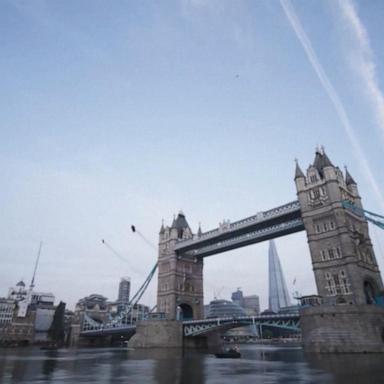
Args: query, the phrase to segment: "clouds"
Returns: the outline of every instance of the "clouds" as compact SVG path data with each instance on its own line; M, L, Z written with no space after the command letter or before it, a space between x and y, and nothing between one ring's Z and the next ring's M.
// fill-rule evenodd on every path
M380 130L383 141L384 139L384 96L379 84L376 68L375 58L367 31L358 15L355 7L352 1L348 0L339 0L338 3L341 10L344 21L354 40L354 48L351 57L351 65L360 77L362 86L364 91L371 103L372 109L376 119L377 124Z
M280 3L296 35L302 46L311 65L320 81L321 85L327 94L332 104L335 109L342 126L347 136L353 147L355 155L369 184L380 204L384 209L384 197L369 164L368 160L361 146L357 135L352 125L343 103L336 90L324 69L314 49L312 44L303 27L290 1L288 0L280 0ZM365 31L359 23L352 17L357 15L349 11L351 18L356 26L356 32L360 39L365 43L366 50L369 46ZM371 67L367 65L364 73L372 79L373 84L375 84L372 72L367 70Z
M163 216L168 225L174 212L182 208L193 231L201 220L204 231L213 228L224 218L235 220L295 199L292 158L309 159L317 142L325 144L333 161L341 166L347 160L368 207L379 212L368 184L362 182L367 175L364 156L348 143L347 137L359 147L356 137L364 137L364 148L376 170L381 168L381 158L374 164L377 140L366 135L362 127L350 125L353 117L347 97L341 100L330 80L346 69L339 50L330 50L327 45L339 36L323 32L334 20L326 13L314 14L311 7L324 10L330 3L302 3L304 20L321 33L313 35L313 45L320 48L317 53L291 10L290 16L312 65L308 63L294 35L287 34L287 21L278 2L193 1L165 2L81 2L68 0L64 2L5 2L0 5L1 74L2 138L0 145L1 174L4 185L0 192L3 208L0 224L2 231L0 289L3 293L21 277L30 278L38 242L42 238L44 246L38 273L38 290L52 290L57 297L73 304L81 297L96 291L114 299L120 276L132 274L132 290L145 279L134 272L135 267L147 273L156 259L156 253L128 229L132 223L155 243ZM246 293L258 293L266 306L267 243L206 259L206 302L223 285L227 286L226 298L240 285ZM279 240L278 248L288 282L297 276L299 291L313 293L314 285L308 248L304 233ZM102 237L134 265L133 269L101 244ZM155 279L144 301L154 305L157 287ZM325 74L317 56L332 64ZM337 82L337 92L349 92L349 88ZM369 120L365 106L361 104L360 117ZM354 163L351 152L358 153L357 160L363 172ZM320 87L312 66L321 82Z

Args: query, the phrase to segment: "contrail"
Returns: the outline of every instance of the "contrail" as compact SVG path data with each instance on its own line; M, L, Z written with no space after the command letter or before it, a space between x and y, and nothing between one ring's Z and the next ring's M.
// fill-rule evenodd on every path
M368 162L360 145L357 137L353 129L343 104L334 87L328 77L319 60L305 31L302 26L300 21L290 1L288 0L280 0L280 3L293 29L305 52L307 57L320 81L321 84L331 101L333 105L350 142L351 142L354 152L366 178L384 210L384 198L372 172Z
M137 229L135 225L131 225L131 229L133 233L137 233L142 239L143 241L157 252L158 248L150 241L138 230Z
M371 46L369 37L367 32L357 13L356 9L352 1L348 0L339 0L339 5L342 11L342 13L357 43L357 47L352 60L353 67L361 78L363 86L367 95L371 101L373 110L383 139L384 139L384 95L380 88L377 78L375 60Z
M106 240L102 239L101 242L116 256L121 260L128 264L129 264L131 270L135 273L140 276L144 276L144 272L140 269L139 269L134 266L133 265L130 260L129 260L124 257L111 246Z

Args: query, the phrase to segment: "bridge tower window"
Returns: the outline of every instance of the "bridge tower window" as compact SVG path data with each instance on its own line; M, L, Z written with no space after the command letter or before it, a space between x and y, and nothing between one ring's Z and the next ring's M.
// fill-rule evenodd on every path
M318 188L315 188L313 191L313 198L315 199L319 199L320 197L320 192Z
M340 294L341 292L341 288L339 276L338 274L334 274L333 277L335 285L336 293L336 294Z
M347 278L346 272L343 270L341 270L339 274L340 285L341 287L341 292L344 294L349 294L351 293L350 289L350 285Z
M310 182L314 183L317 182L317 176L315 175L311 175L310 178Z
M329 293L329 296L335 296L337 293L335 281L333 276L328 272L327 271L325 275L326 279L326 287Z

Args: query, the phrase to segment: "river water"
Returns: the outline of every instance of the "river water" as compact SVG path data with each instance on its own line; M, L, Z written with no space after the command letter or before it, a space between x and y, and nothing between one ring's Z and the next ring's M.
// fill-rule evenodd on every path
M241 384L260 383L338 383L342 384L359 383L369 384L384 383L384 356L379 354L307 355L299 347L284 347L260 345L244 345L240 347L243 356L239 359L218 359L207 353L192 351L183 352L178 350L131 350L124 348L64 349L56 351L44 351L36 348L14 349L0 349L0 383L100 383L197 384L201 383L212 384L237 383Z

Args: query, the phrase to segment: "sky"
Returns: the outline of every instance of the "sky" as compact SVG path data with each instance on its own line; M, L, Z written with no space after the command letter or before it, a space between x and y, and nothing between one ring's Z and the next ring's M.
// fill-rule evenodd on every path
M0 5L0 176L2 181L0 227L0 296L6 296L9 288L22 279L30 283L40 241L43 245L35 282L36 290L52 292L71 309L80 298L93 293L102 294L112 300L116 299L120 276L131 276L133 292L140 286L157 259L156 245L162 220L170 226L174 214L182 210L195 233L200 221L203 231L216 228L223 219L234 221L295 200L294 170L296 157L304 171L313 160L316 146L323 145L333 163L341 168L345 165L358 183L365 209L384 214L384 174L382 165L384 138L384 50L382 45L384 5L380 0L269 1L189 0L159 1L39 0L2 0ZM215 298L227 299L239 286L245 295L259 294L262 310L268 306L268 242L205 258L204 264L204 294L206 303ZM310 294L316 291L305 232L275 240L290 293ZM370 231L380 268L384 270L384 239L381 230L371 227ZM155 278L143 298L143 304L155 305L157 282ZM101 243L105 240L119 253L120 258ZM129 230L133 223L146 240Z

